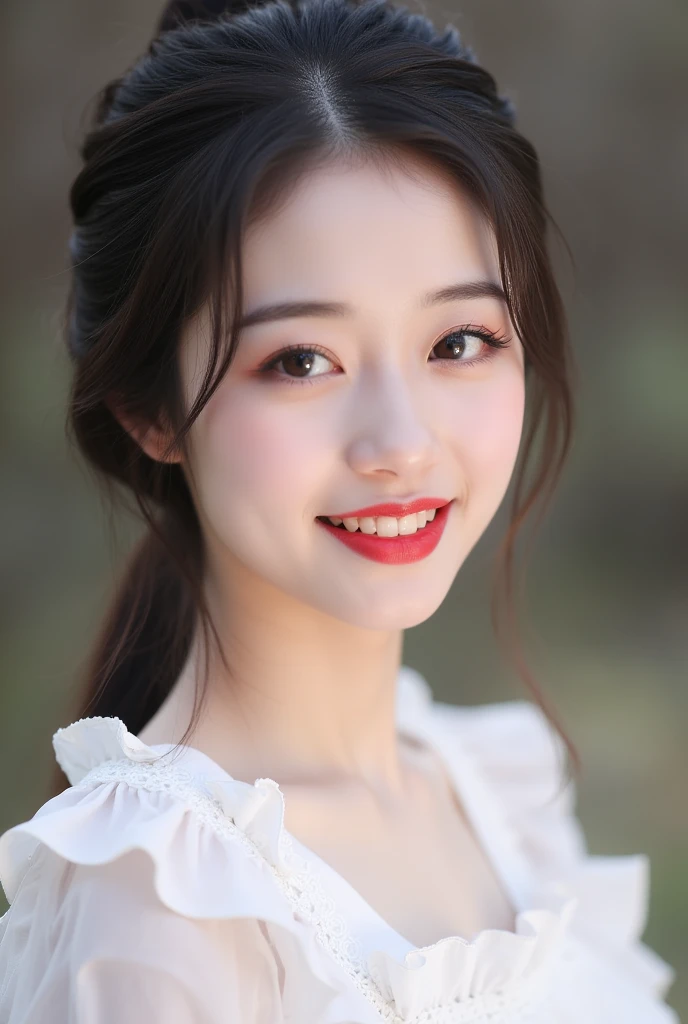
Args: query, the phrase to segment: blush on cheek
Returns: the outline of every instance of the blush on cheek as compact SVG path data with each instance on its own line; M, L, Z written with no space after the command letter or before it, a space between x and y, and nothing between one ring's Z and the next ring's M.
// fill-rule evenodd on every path
M520 443L523 427L524 405L523 388L512 387L501 389L483 418L481 433L485 439L486 448L491 451L495 460L509 462L515 459Z
M207 449L213 465L205 468L213 477L225 480L225 488L232 492L232 503L240 502L243 508L253 507L261 518L273 519L289 509L290 503L298 515L313 493L312 467L313 455L309 448L317 441L317 433L306 430L303 417L295 415L297 409L286 409L282 404L244 400L237 390L220 408L213 410L213 417L205 424Z
M524 392L522 384L517 381L510 381L509 386L493 387L488 394L476 395L475 401L461 404L460 415L455 423L455 434L459 450L459 459L467 475L467 485L473 494L491 495L489 505L502 496L508 485L517 458L523 427L524 403Z

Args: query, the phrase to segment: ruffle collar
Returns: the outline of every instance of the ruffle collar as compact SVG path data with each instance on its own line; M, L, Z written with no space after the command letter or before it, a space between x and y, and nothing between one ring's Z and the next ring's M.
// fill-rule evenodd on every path
M206 789L219 803L223 811L251 840L274 868L286 872L294 871L291 841L284 827L285 807L284 796L278 783L270 778L259 778L253 784L232 778L203 752L192 747L177 748L173 764L184 767L193 765L194 774L201 776ZM167 754L173 750L173 744L148 745L126 729L125 723L117 717L95 716L81 719L56 731L52 739L56 760L72 786L76 786L93 777L105 765L123 760L144 765L163 765ZM407 666L401 666L398 676L396 712L399 724L406 729L427 716L433 700L431 688L419 673Z
M251 840L274 868L287 873L295 869L290 839L284 827L285 807L284 796L278 783L270 778L259 778L253 784L232 778L203 752L192 747L184 747L176 753L174 764L184 768L192 762L206 789L219 803L223 811ZM81 784L108 763L124 760L139 764L164 764L166 754L173 750L173 744L148 745L130 732L120 718L95 716L81 719L56 731L52 739L56 760L72 786ZM432 691L421 675L407 666L401 666L397 686L397 721L406 728L427 714L432 702Z
M147 745L127 730L125 724L117 717L93 717L79 720L64 728L58 729L52 739L57 762L72 786L87 784L101 775L104 766L124 760L153 767L164 773L166 762L179 775L187 776L190 771L201 779L204 790L217 801L222 811L253 844L272 867L284 873L290 873L294 868L290 842L284 826L284 797L278 783L269 778L259 778L252 784L232 778L204 753L192 747L183 748L175 761L167 761L166 754L173 750L173 744Z
M496 929L481 930L471 942L453 935L426 947L410 950L401 960L380 948L369 954L366 967L390 1015L388 1020L412 1020L445 1004L476 997L487 999L507 990L524 990L545 972L572 927L618 951L659 991L671 983L673 970L638 941L647 914L648 864L646 856L590 857L585 851L581 836L559 804L561 842L550 874L531 878L531 903L517 913L514 932ZM450 713L438 716L438 706L424 677L406 665L401 667L398 678L397 720L402 730L437 743L447 764L454 744L461 768L473 774L490 798L499 797L499 761L519 754L524 762L511 768L516 774L504 786L504 796L516 804L516 818L506 827L512 843L519 827L534 844L543 830L537 815L528 819L527 797L519 797L512 780L520 774L525 794L531 781L527 771L543 769L537 758L552 739L526 700L466 709L452 708ZM286 880L304 867L284 827L284 797L276 781L264 777L251 784L233 779L202 752L186 746L179 761L182 773L190 769L228 818L245 835L277 875ZM53 734L55 757L73 787L101 777L111 763L126 761L158 771L170 744L149 746L130 733L120 719L93 717L79 720ZM479 755L464 739L475 725L481 743ZM510 746L504 724L525 733Z
M490 997L498 998L506 991L518 995L529 996L538 982L545 978L547 966L555 957L575 909L575 897L561 900L559 910L537 909L518 912L515 923L515 932L497 929L481 930L471 942L457 936L446 937L429 946L409 951L401 961L381 950L372 951L368 959L371 973L379 989L403 1019L413 1019L437 1006L439 1000L444 1004L482 999L488 1010Z

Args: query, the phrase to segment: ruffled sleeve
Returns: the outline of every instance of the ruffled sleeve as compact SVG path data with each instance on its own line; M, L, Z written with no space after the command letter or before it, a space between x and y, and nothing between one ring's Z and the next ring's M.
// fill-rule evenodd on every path
M8 1024L148 1024L216 1024L228 1020L281 1021L275 960L256 920L232 920L219 931L216 922L184 918L166 906L155 892L153 861L140 850L134 850L99 865L77 864L66 860L44 845L40 847L0 927L0 963L3 971L0 1019Z
M569 928L582 947L594 951L624 983L643 997L663 999L675 978L675 970L641 940L649 910L649 858L645 854L617 855L590 855L585 834L576 812L576 788L574 780L564 785L564 744L539 707L526 699L454 709L451 705L435 704L437 715L454 723L464 749L496 798L512 842L532 868L538 896L543 904L555 897L576 897L576 909Z
M0 922L0 1020L7 1024L225 1024L229 1021L275 1024L289 1019L304 1024L338 1024L346 1019L338 999L343 983L316 945L313 925L294 912L277 883L287 876L286 854L281 845L281 794L264 779L252 786L242 782L210 780L199 789L196 773L171 765L160 768L156 752L142 744L116 718L76 722L66 730L68 740L55 745L72 786L42 806L34 816L0 836L0 879L11 906Z

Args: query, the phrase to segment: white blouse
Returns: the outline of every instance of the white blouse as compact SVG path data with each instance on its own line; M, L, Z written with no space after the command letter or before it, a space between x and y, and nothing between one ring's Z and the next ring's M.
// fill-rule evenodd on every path
M640 940L648 910L649 861L646 855L590 856L575 812L573 782L559 794L563 744L538 707L527 699L459 707L435 701L427 682L415 670L403 665L398 676L397 719L400 732L435 749L475 832L517 910L514 932L487 928L468 940L454 935L419 949L395 931L340 874L284 829L284 797L276 781L260 778L252 784L234 779L205 754L187 745L170 758L171 744L145 745L116 718L84 718L54 733L54 753L72 785L0 837L0 878L11 907L0 920L0 1022L9 1024L421 1024L678 1024L677 1014L662 1001L676 974L672 968Z

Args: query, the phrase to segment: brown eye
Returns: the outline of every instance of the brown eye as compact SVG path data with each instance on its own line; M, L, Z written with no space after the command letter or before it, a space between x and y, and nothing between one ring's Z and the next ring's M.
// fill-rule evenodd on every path
M443 361L449 363L455 363L462 366L476 364L492 358L496 353L496 349L508 347L509 343L508 339L504 337L499 337L484 328L470 325L450 332L437 342L433 349L439 351L439 357L430 361Z
M318 358L318 354L307 351L295 351L281 358L278 364L290 374L292 373L296 376L307 376Z
M447 358L451 360L461 360L468 353L466 361L470 361L472 357L479 356L482 351L484 343L482 337L474 333L462 330L452 332L444 337L434 347L433 351L437 350L441 358Z
M313 367L318 367L318 360L331 364L332 360L318 347L302 345L284 349L262 367L263 372L270 372L281 378L289 380L302 380L309 381L315 377L322 376L322 373L312 373ZM282 367L285 372L279 372L278 367Z

